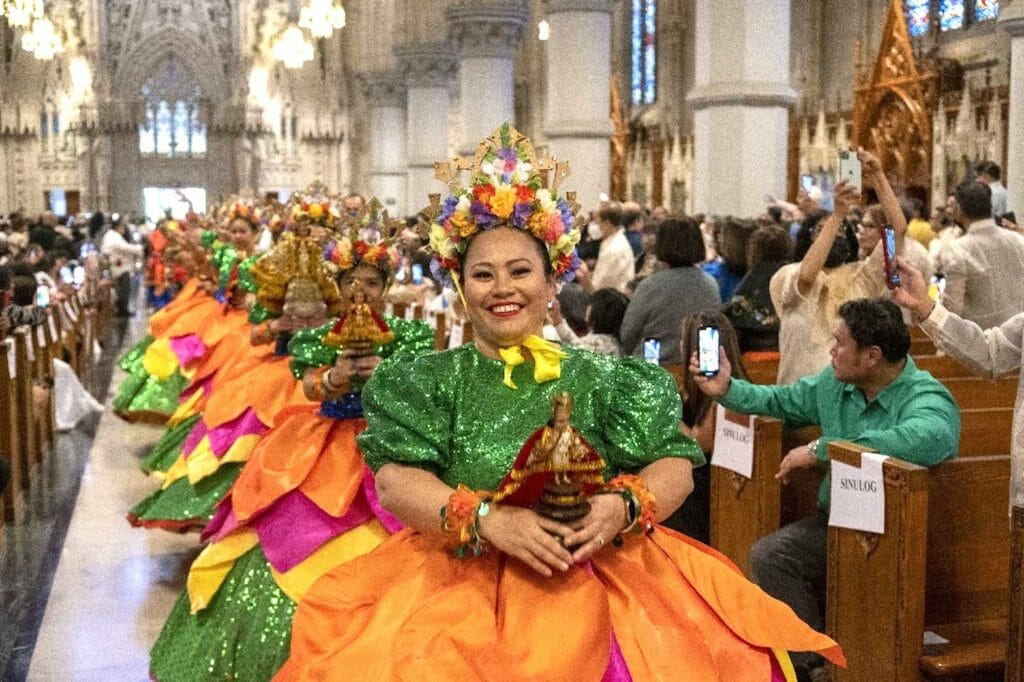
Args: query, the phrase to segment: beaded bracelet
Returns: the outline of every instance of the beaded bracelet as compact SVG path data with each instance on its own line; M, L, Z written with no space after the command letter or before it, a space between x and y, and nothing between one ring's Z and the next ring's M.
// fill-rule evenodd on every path
M617 546L621 546L623 542L623 535L629 533L648 533L653 530L656 520L657 506L653 495L642 478L636 475L624 474L613 479L602 487L601 492L608 493L619 493L623 498L627 507L627 525L616 537L613 543Z
M440 509L441 530L447 536L454 555L459 558L480 556L486 550L486 542L480 535L480 519L488 514L490 510L489 502L480 495L464 485L460 483L455 492L451 495L447 504Z

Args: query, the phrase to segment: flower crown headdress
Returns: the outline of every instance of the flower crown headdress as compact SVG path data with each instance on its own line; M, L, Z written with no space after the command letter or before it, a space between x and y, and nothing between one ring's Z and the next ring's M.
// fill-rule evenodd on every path
M398 251L394 244L402 222L390 219L387 211L376 198L372 198L360 211L357 215L344 222L339 237L330 241L325 248L325 258L333 263L342 271L347 271L361 264L367 264L383 272L389 280L399 266L400 259Z
M337 228L341 215L336 206L327 187L319 182L314 182L303 192L292 196L289 214L292 222L296 224L318 225L332 230Z
M243 196L234 196L229 199L226 207L225 216L226 222L230 224L233 221L239 218L247 220L254 225L259 226L262 219L261 210L254 199Z
M559 195L558 186L569 174L569 164L548 158L538 159L531 141L506 122L490 136L479 143L474 157L457 158L452 161L435 163L435 176L449 187L450 194L441 204L439 195L431 195L431 207L427 212L434 218L429 233L430 249L435 255L431 268L438 280L449 279L458 287L460 257L464 256L471 238L479 232L499 227L509 227L526 231L544 243L556 278L571 282L580 264L575 248L582 234L576 219L580 207L575 200L575 191ZM461 171L471 171L471 186L459 186Z

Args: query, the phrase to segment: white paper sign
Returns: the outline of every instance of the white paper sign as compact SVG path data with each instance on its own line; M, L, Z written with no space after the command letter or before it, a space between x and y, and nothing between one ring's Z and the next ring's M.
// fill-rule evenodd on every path
M726 418L726 409L719 404L717 407L714 446L711 464L740 474L748 478L752 476L754 443L754 423L755 417L730 414L730 418ZM745 424L736 423L741 419Z
M883 464L887 457L877 453L863 453L860 468L835 461L831 461L831 507L829 525L844 528L880 534L885 533L885 492L883 474Z
M415 319L416 305L417 304L411 303L406 307L404 318L408 321L412 321Z
M450 332L448 347L450 349L459 347L463 345L463 322L455 322L452 326Z
M15 349L13 341L8 338L5 342L5 351L7 358L9 377L13 379L17 376L17 367Z

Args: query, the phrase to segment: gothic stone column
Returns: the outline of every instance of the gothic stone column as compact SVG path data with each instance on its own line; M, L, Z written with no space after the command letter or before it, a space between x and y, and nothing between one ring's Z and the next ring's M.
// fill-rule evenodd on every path
M548 46L548 59L546 133L552 155L571 164L571 176L565 188L577 190L580 203L587 208L594 206L600 194L608 191L610 179L609 143L611 131L609 112L610 52L612 0L548 0L548 9L551 37Z
M406 213L406 175L407 171L405 123L405 81L396 70L366 72L360 75L360 82L364 96L369 104L370 156L370 191L384 206L393 218L403 218Z
M1005 8L998 24L1012 36L1009 81L1010 86L1009 99L1007 151L1008 157L1004 181L1008 191L1008 210L1013 210L1017 212L1019 223L1024 212L1024 4L1018 0ZM1020 497L1020 501L1024 501L1024 481L1017 478L1017 492Z
M796 94L789 85L790 25L790 0L696 0L695 61L695 86L686 98L694 109L694 210L702 212L753 217L763 211L765 195L783 197L786 191L788 128L788 107L796 101Z
M448 158L449 88L456 66L455 56L444 43L407 45L395 51L401 70L405 75L407 88L406 108L408 165L407 188L407 205L409 214L428 205L428 194L445 191L443 185L436 180L434 174L434 162Z
M459 70L460 102L463 136L459 152L464 155L473 152L476 144L504 122L514 122L514 85L513 56L528 16L528 8L525 0L473 0L453 5L447 12L451 35L459 51Z

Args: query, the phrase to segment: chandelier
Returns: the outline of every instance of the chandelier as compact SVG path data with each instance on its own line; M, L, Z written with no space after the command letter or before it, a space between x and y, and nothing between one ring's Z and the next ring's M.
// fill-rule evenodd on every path
M316 38L329 38L335 29L340 29L344 27L346 22L346 13L342 4L335 5L333 0L310 0L309 5L301 9L298 25L310 31L311 35Z
M37 60L52 60L56 54L64 52L63 43L51 20L44 16L33 21L30 29L22 35L21 44L23 49L32 53Z
M11 27L27 27L35 20L43 18L43 0L0 0L0 16L6 15L8 23Z
M272 49L274 59L283 63L289 69L301 68L305 63L314 59L314 47L305 37L301 29L296 24L290 24L277 40Z

